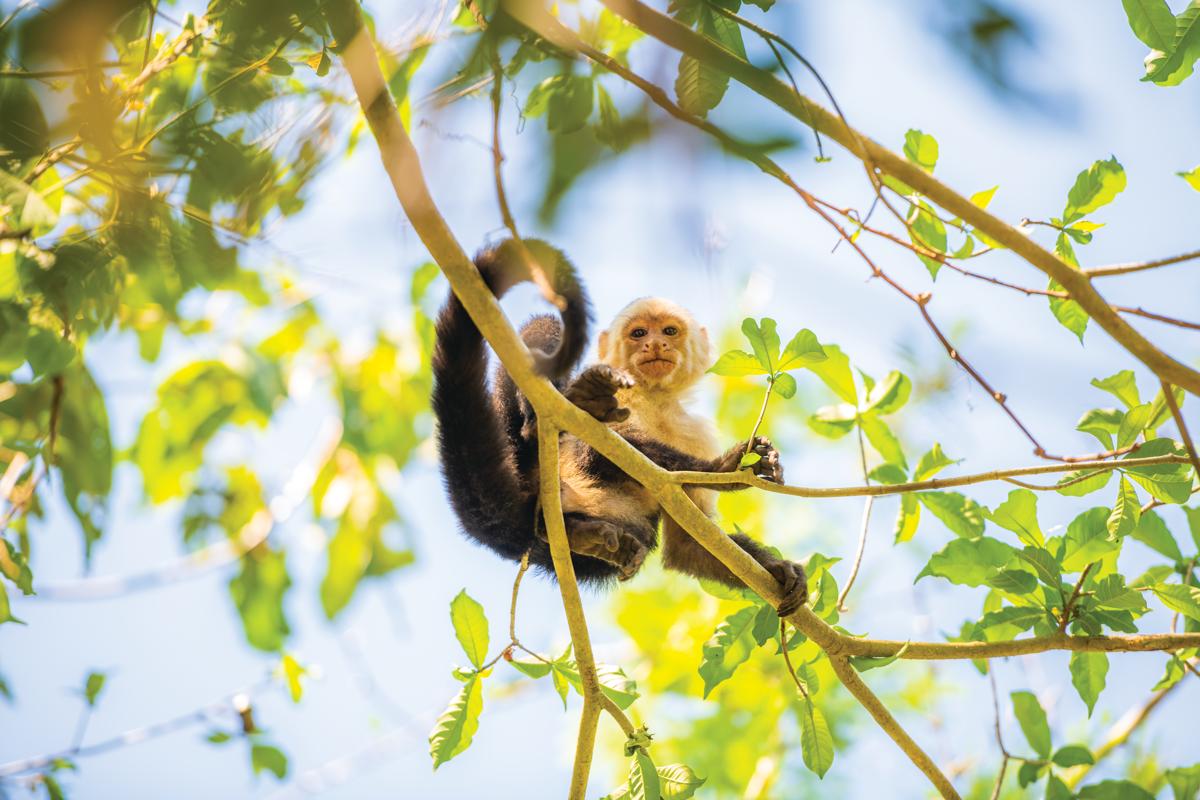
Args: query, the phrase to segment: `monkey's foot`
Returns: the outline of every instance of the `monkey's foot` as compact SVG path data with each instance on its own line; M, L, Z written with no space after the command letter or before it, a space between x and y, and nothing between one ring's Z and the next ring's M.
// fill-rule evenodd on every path
M808 597L807 578L803 568L799 563L778 559L763 564L764 568L777 580L781 587L783 597L777 609L778 614L782 617L790 615L804 605Z
M568 530L568 539L572 552L599 559L617 567L619 580L625 581L633 577L640 568L648 553L648 548L638 537L623 528L604 520L587 520L572 523Z
M629 409L620 407L615 395L618 390L630 388L635 384L633 379L627 372L599 363L588 368L575 378L564 393L568 400L602 422L609 423L625 421L630 415Z
M778 452L767 437L756 436L751 444L750 452L759 456L758 460L747 468L753 475L767 481L783 484L783 469ZM746 454L746 445L742 443L731 447L719 460L714 471L719 472L733 472L739 469L742 457Z

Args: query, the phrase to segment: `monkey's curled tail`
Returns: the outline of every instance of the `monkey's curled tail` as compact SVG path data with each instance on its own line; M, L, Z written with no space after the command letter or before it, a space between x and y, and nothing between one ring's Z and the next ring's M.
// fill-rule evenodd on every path
M466 534L506 558L517 560L534 544L536 494L523 487L516 466L513 449L488 391L486 352L483 337L457 297L451 292L437 319L432 368L434 383L431 403L438 422L437 438L444 479L452 505ZM567 376L582 356L589 336L590 310L588 299L571 263L562 252L539 240L525 240L526 247L546 270L558 294L565 300L560 330L534 341L527 337L539 373L553 380ZM515 241L509 240L476 256L475 263L486 283L498 298L514 285L529 278L529 271Z

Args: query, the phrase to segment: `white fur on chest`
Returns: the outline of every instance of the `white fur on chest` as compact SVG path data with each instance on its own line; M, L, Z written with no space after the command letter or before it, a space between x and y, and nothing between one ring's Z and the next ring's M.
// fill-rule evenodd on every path
M690 412L678 400L661 398L651 393L644 394L631 392L629 398L620 398L631 411L631 416L626 422L616 426L617 431L634 430L647 437L663 443L690 455L707 459L715 458L721 454L714 426L708 419Z

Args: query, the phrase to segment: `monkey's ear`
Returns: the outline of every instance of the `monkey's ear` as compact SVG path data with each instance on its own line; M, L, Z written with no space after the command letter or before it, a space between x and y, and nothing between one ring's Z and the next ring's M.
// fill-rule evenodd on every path
M599 334L598 345L598 353L599 361L603 362L607 362L607 355L609 336L608 331L603 331Z

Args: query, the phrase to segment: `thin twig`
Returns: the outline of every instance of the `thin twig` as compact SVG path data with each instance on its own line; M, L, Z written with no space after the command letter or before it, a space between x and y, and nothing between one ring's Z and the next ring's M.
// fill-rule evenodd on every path
M998 800L1011 756L1005 746L1002 738L998 694L993 665L989 661L987 670L991 688L994 712L994 725L996 740L1002 756L1001 764L991 796L991 800Z
M246 688L227 696L221 700L188 713L160 722L132 729L92 745L71 748L56 752L15 761L0 765L0 778L10 778L22 774L44 770L60 759L73 759L98 755L156 738L207 722L213 717L222 713L237 714L236 704L269 687L276 679L268 677Z
M734 484L745 484L765 491L797 497L818 498L884 496L965 486L996 481L1007 481L1020 476L1051 474L1081 470L1109 471L1168 464L1190 464L1190 458L1168 453L1167 455L1125 459L1117 461L1103 460L1065 460L1061 463L1030 466L896 484L881 484L832 487L814 487L780 484L763 480L745 472L721 473L682 471L668 473L672 481L681 485L698 486ZM1028 484L1029 488L1043 489L1057 488Z
M1084 583L1088 575L1096 562L1091 562L1085 567L1075 585L1071 595L1065 602L1059 624L1059 632L1065 634L1070 621L1073 608L1079 597Z
M1176 400L1173 387L1165 381L1161 381L1161 385L1165 400L1175 420L1178 430L1186 448L1197 477L1200 477L1200 459L1181 412L1179 405Z
M520 235L508 202L502 175L503 154L501 146L500 126L503 82L503 71L500 64L499 55L495 53L493 65L493 80L491 96L492 106L492 135L493 173L498 203L504 225L508 229L520 255L531 275L533 281L546 300L561 310L566 309L566 300L556 292L543 266L528 248Z
M780 618L780 646L787 670L802 697L806 700L810 699L807 689L799 678L791 661L788 644L788 639L786 633L786 619Z
M850 574L838 600L838 611L844 613L848 610L845 603L849 593L855 582L864 556L874 496L868 495L865 501L861 519L858 543ZM860 458L860 463L863 475L864 485L869 486L871 482L867 468L864 438L860 417L856 425Z
M1175 256L1161 259L1096 267L1084 269L1083 272L1092 278L1126 274L1180 263L1193 260L1200 259L1200 249Z

